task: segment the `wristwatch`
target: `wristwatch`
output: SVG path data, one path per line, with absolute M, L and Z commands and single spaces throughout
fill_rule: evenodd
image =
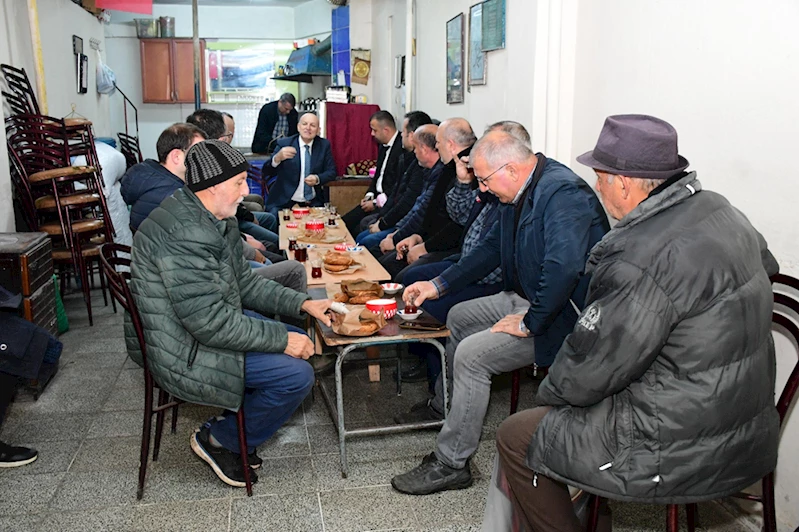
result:
M 530 331 L 526 325 L 525 324 L 523 320 L 519 322 L 519 328 L 520 332 L 528 336 L 530 335 Z

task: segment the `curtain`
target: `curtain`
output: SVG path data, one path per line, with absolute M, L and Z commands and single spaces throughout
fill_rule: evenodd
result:
M 374 113 L 380 110 L 379 106 L 366 104 L 344 104 L 327 102 L 326 106 L 326 137 L 330 142 L 336 166 L 337 175 L 344 175 L 347 165 L 367 159 L 377 160 L 378 148 L 376 141 L 371 137 L 369 119 Z

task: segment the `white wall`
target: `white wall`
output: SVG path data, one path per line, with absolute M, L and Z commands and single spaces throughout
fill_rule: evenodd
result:
M 350 8 L 350 45 L 351 49 L 363 49 L 372 50 L 372 68 L 374 68 L 373 32 L 373 0 L 350 0 L 349 4 Z M 352 95 L 366 95 L 368 103 L 375 103 L 374 86 L 373 76 L 371 75 L 367 85 L 351 82 Z
M 332 11 L 337 7 L 324 0 L 312 0 L 299 5 L 294 8 L 294 27 L 295 39 L 299 39 L 315 37 L 319 37 L 323 38 L 330 34 L 332 30 Z
M 372 53 L 371 74 L 369 82 L 373 87 L 373 103 L 392 113 L 398 124 L 399 128 L 402 124 L 402 118 L 406 111 L 402 103 L 402 89 L 394 88 L 394 56 L 405 54 L 406 40 L 406 0 L 372 0 Z M 358 27 L 355 31 L 361 31 Z
M 466 23 L 465 42 L 468 42 L 468 12 L 474 0 L 452 0 L 445 2 L 433 0 L 417 0 L 416 11 L 416 21 L 417 55 L 415 59 L 415 108 L 423 111 L 440 120 L 453 117 L 463 117 L 469 120 L 476 132 L 481 132 L 485 126 L 498 120 L 509 119 L 517 120 L 531 130 L 533 118 L 533 86 L 535 62 L 539 0 L 506 0 L 506 49 L 487 53 L 487 85 L 471 87 L 470 92 L 465 92 L 464 104 L 446 104 L 446 22 L 459 13 L 464 13 Z
M 643 2 L 638 0 L 580 1 L 577 23 L 577 47 L 574 91 L 573 156 L 593 148 L 605 116 L 618 113 L 649 113 L 673 123 L 680 136 L 680 151 L 691 163 L 704 187 L 722 193 L 747 215 L 756 228 L 763 233 L 784 272 L 799 276 L 799 225 L 796 213 L 797 189 L 794 154 L 799 143 L 799 70 L 790 65 L 799 64 L 799 42 L 794 35 L 799 16 L 799 4 L 794 2 L 730 0 Z M 799 440 L 799 414 L 795 411 L 783 434 L 778 472 L 776 505 L 783 530 L 793 530 L 799 523 L 799 459 L 795 442 L 791 448 L 788 439 Z M 796 352 L 784 338 L 778 339 L 779 382 L 786 380 L 786 361 L 796 361 Z M 572 161 L 572 167 L 593 183 L 591 172 Z

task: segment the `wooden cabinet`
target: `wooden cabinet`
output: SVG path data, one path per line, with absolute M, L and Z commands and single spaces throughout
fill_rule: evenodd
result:
M 194 103 L 194 50 L 193 39 L 140 39 L 142 82 L 143 103 Z M 200 55 L 201 59 L 200 76 L 200 83 L 201 101 L 206 102 L 207 98 L 205 85 L 204 60 L 205 42 L 200 39 Z

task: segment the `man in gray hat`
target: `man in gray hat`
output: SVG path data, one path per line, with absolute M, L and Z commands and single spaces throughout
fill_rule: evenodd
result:
M 261 465 L 254 448 L 268 439 L 288 420 L 310 390 L 314 380 L 312 367 L 305 361 L 314 354 L 314 345 L 302 329 L 267 319 L 263 315 L 300 316 L 306 313 L 328 323 L 329 300 L 311 301 L 307 295 L 255 275 L 242 256 L 242 243 L 234 214 L 248 189 L 246 179 L 248 162 L 238 151 L 222 141 L 210 140 L 193 145 L 186 155 L 186 185 L 164 200 L 139 227 L 132 246 L 131 289 L 143 323 L 148 368 L 159 386 L 177 398 L 231 411 L 244 410 L 250 466 Z M 230 415 L 206 424 L 190 438 L 191 449 L 227 484 L 238 488 L 245 485 L 244 471 L 239 456 L 236 416 Z M 126 314 L 125 335 L 130 358 L 142 365 L 143 359 L 134 329 Z
M 580 531 L 565 485 L 577 486 L 593 494 L 614 499 L 662 504 L 699 502 L 726 496 L 752 484 L 776 468 L 779 417 L 774 406 L 775 354 L 770 328 L 773 303 L 769 277 L 779 269 L 765 242 L 744 215 L 719 194 L 703 190 L 695 172 L 684 172 L 689 162 L 678 154 L 676 130 L 664 121 L 644 114 L 607 117 L 595 149 L 576 158 L 597 172 L 597 189 L 609 214 L 620 222 L 591 251 L 585 273 L 592 274 L 586 305 L 538 390 L 537 407 L 511 416 L 498 428 L 497 441 L 501 467 L 510 487 L 510 497 L 527 530 Z

